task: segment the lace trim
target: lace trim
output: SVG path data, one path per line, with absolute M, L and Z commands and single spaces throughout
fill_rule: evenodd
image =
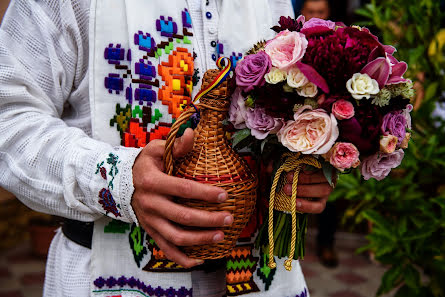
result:
M 119 183 L 119 197 L 123 214 L 130 222 L 134 222 L 139 227 L 139 223 L 133 209 L 131 205 L 132 196 L 134 192 L 132 169 L 135 160 L 139 153 L 141 152 L 142 148 L 137 149 L 131 148 L 133 149 L 124 149 L 130 151 L 126 157 L 122 162 L 121 167 L 121 173 Z

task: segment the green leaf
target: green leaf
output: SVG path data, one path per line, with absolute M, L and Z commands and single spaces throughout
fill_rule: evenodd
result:
M 323 173 L 326 179 L 331 186 L 332 187 L 334 187 L 334 172 L 336 172 L 336 170 L 330 163 L 326 162 L 322 162 L 322 167 Z
M 233 134 L 233 142 L 232 146 L 234 147 L 242 141 L 251 135 L 250 130 L 251 129 L 246 128 L 245 129 L 238 131 Z
M 415 230 L 416 233 L 403 237 L 402 240 L 407 241 L 412 241 L 417 240 L 431 236 L 431 235 L 435 230 L 434 226 L 426 225 L 419 229 Z
M 363 214 L 364 217 L 374 223 L 376 226 L 381 227 L 381 229 L 386 231 L 391 233 L 392 227 L 388 221 L 382 216 L 377 212 L 373 210 L 366 210 Z
M 386 271 L 382 278 L 382 282 L 378 290 L 377 294 L 380 295 L 388 292 L 398 285 L 396 284 L 400 283 L 400 281 L 402 273 L 402 267 L 401 265 L 397 265 L 392 267 L 387 271 Z
M 358 9 L 354 12 L 358 15 L 371 19 L 373 18 L 373 16 L 372 12 L 365 8 L 360 8 Z
M 418 288 L 420 285 L 420 275 L 417 269 L 412 266 L 413 265 L 408 265 L 404 270 L 404 277 L 406 285 L 410 287 L 411 288 Z
M 414 289 L 407 287 L 409 286 L 404 285 L 398 290 L 394 297 L 419 297 L 417 290 L 412 290 Z
M 433 83 L 429 84 L 425 91 L 425 95 L 424 100 L 426 101 L 438 96 L 439 95 L 438 92 L 439 82 L 435 81 L 437 82 L 431 82 Z

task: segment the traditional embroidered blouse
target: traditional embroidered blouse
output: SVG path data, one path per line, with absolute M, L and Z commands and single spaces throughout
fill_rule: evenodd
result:
M 112 1 L 98 0 L 46 1 L 16 0 L 9 7 L 0 29 L 0 185 L 17 195 L 20 200 L 35 210 L 78 220 L 95 222 L 92 251 L 70 241 L 59 231 L 53 241 L 48 258 L 44 296 L 193 296 L 193 273 L 166 259 L 156 245 L 139 226 L 130 204 L 133 191 L 131 168 L 140 148 L 153 139 L 165 137 L 172 123 L 199 87 L 199 77 L 209 68 L 214 68 L 214 61 L 221 55 L 228 56 L 235 65 L 250 45 L 272 33 L 269 29 L 281 15 L 292 15 L 290 1 L 284 0 L 120 0 Z M 292 272 L 285 272 L 280 259 L 277 270 L 269 270 L 266 255 L 260 255 L 251 245 L 258 226 L 255 217 L 243 233 L 240 243 L 227 261 L 226 288 L 228 295 L 267 296 L 308 296 L 307 289 L 299 265 L 295 264 Z

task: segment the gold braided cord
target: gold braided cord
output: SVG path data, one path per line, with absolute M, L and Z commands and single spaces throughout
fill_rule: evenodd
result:
M 296 206 L 297 188 L 299 175 L 303 165 L 309 165 L 317 168 L 321 168 L 321 164 L 317 159 L 310 155 L 302 155 L 299 153 L 287 153 L 282 157 L 286 159 L 277 171 L 274 177 L 270 195 L 269 208 L 268 234 L 269 240 L 269 261 L 268 265 L 271 269 L 276 268 L 276 264 L 274 261 L 273 253 L 274 249 L 273 226 L 273 213 L 274 209 L 281 211 L 286 211 L 291 213 L 292 217 L 292 232 L 291 243 L 288 260 L 285 261 L 284 266 L 289 271 L 293 268 L 291 266 L 295 251 L 296 235 L 297 231 L 296 224 L 296 217 L 297 213 Z M 287 173 L 291 171 L 295 171 L 294 174 L 292 186 L 292 194 L 290 199 L 284 192 L 284 185 L 286 182 L 286 177 L 282 175 L 283 171 Z M 280 192 L 276 195 L 276 190 L 278 183 L 281 179 L 281 187 Z

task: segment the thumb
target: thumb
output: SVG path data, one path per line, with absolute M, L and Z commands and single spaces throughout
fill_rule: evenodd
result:
M 187 128 L 182 136 L 176 139 L 173 148 L 173 157 L 175 158 L 179 158 L 184 156 L 189 152 L 192 150 L 194 143 L 194 132 L 191 128 Z

